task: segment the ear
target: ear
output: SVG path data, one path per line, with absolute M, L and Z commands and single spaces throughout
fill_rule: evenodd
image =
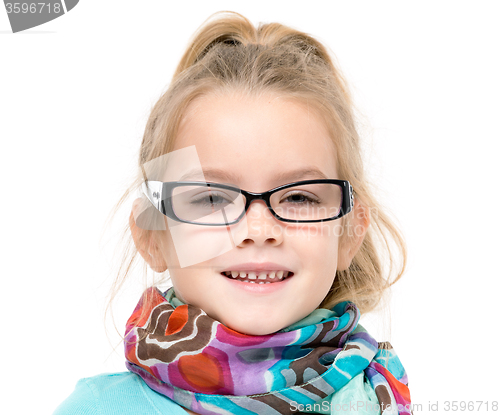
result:
M 159 231 L 145 230 L 137 226 L 135 219 L 135 213 L 137 210 L 140 199 L 136 199 L 133 204 L 131 213 L 129 219 L 129 224 L 135 246 L 140 254 L 149 265 L 152 270 L 159 273 L 164 272 L 167 268 L 167 264 L 164 257 L 164 253 L 157 241 L 158 233 Z
M 368 207 L 360 203 L 358 199 L 355 197 L 353 210 L 349 213 L 350 217 L 344 229 L 344 234 L 339 246 L 338 257 L 337 270 L 341 271 L 348 269 L 354 257 L 358 251 L 364 239 L 367 230 L 370 224 L 370 211 Z

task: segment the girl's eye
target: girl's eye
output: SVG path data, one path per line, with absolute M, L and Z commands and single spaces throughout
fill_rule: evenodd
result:
M 223 195 L 211 192 L 205 194 L 199 195 L 195 198 L 190 201 L 190 204 L 194 205 L 209 206 L 220 205 L 225 203 L 228 204 L 232 202 L 232 200 L 224 198 Z
M 283 203 L 299 204 L 303 204 L 307 203 L 314 204 L 320 202 L 320 200 L 312 194 L 303 192 L 296 192 L 291 194 L 285 195 L 285 196 L 281 201 L 280 203 L 285 202 Z

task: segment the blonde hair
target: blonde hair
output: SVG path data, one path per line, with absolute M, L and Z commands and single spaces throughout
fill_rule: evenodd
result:
M 350 182 L 353 187 L 356 198 L 371 211 L 371 222 L 361 246 L 347 270 L 337 272 L 333 285 L 320 307 L 329 308 L 340 301 L 349 300 L 355 302 L 363 314 L 377 307 L 385 290 L 400 278 L 406 265 L 406 248 L 401 234 L 375 199 L 367 181 L 361 156 L 360 142 L 354 121 L 353 106 L 346 82 L 324 46 L 311 36 L 278 23 L 261 24 L 256 28 L 244 17 L 234 12 L 221 12 L 210 17 L 197 31 L 180 61 L 168 90 L 163 94 L 154 106 L 147 122 L 139 153 L 139 173 L 136 180 L 119 201 L 114 211 L 121 205 L 132 191 L 137 190 L 146 178 L 143 167 L 145 163 L 171 151 L 173 147 L 180 121 L 187 106 L 197 98 L 207 94 L 217 92 L 222 94 L 237 91 L 255 96 L 264 93 L 277 93 L 305 102 L 323 117 L 337 150 L 339 177 Z M 125 280 L 137 256 L 128 226 L 124 231 L 129 237 L 128 260 L 122 263 L 113 287 L 110 302 Z M 344 229 L 350 225 L 350 214 L 343 218 Z M 154 238 L 153 231 L 144 231 L 144 239 Z M 340 243 L 350 236 L 345 231 L 341 238 Z M 389 269 L 383 267 L 382 263 L 389 264 Z

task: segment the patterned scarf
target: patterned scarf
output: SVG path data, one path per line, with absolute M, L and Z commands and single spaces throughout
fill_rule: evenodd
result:
M 362 371 L 375 391 L 382 414 L 410 414 L 410 398 L 405 371 L 389 343 L 377 343 L 358 322 L 361 313 L 352 302 L 339 303 L 332 310 L 318 309 L 303 320 L 276 333 L 259 336 L 239 333 L 214 320 L 198 307 L 180 303 L 172 288 L 163 293 L 154 287 L 146 290 L 127 323 L 125 341 L 126 365 L 129 370 L 139 375 L 151 389 L 168 397 L 180 405 L 201 414 L 292 414 L 295 409 L 320 402 L 340 389 Z

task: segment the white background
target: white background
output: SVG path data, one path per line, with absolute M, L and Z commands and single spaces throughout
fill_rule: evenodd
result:
M 500 8 L 497 1 L 422 1 L 418 2 L 358 1 L 226 1 L 192 2 L 108 1 L 82 1 L 65 16 L 25 32 L 11 34 L 6 12 L 0 6 L 0 145 L 2 242 L 1 249 L 2 377 L 9 385 L 3 388 L 2 412 L 12 414 L 51 413 L 72 391 L 78 378 L 125 369 L 121 343 L 109 325 L 111 343 L 119 346 L 114 354 L 105 334 L 103 320 L 104 298 L 119 257 L 113 255 L 121 227 L 126 225 L 128 204 L 104 234 L 104 221 L 134 174 L 137 154 L 148 113 L 166 87 L 191 34 L 212 13 L 223 9 L 240 12 L 254 23 L 277 21 L 314 35 L 334 52 L 351 86 L 356 103 L 365 117 L 363 131 L 371 175 L 379 187 L 381 200 L 397 218 L 409 245 L 409 264 L 404 278 L 394 287 L 389 320 L 381 314 L 364 320 L 380 341 L 390 339 L 408 372 L 413 403 L 423 404 L 423 413 L 430 413 L 428 402 L 438 403 L 439 413 L 445 413 L 445 401 L 498 401 L 498 295 L 499 171 L 500 57 Z M 140 297 L 140 283 L 121 300 L 115 312 L 119 330 Z

